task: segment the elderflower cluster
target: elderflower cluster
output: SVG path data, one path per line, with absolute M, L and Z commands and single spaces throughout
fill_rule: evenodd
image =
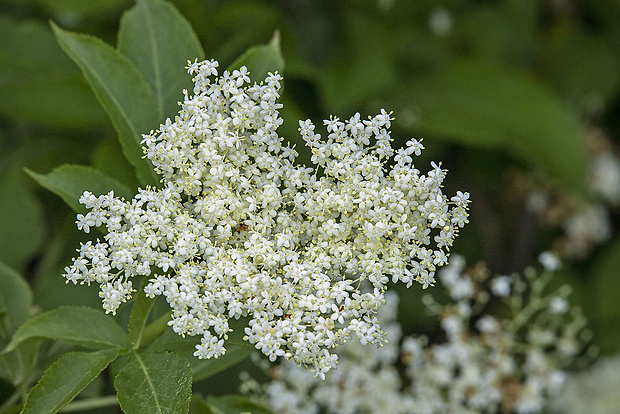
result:
M 319 382 L 293 364 L 285 363 L 270 369 L 273 379 L 264 387 L 249 378 L 244 386 L 246 391 L 266 403 L 275 413 L 315 414 L 322 413 L 345 414 L 368 413 L 423 414 L 542 413 L 549 407 L 551 398 L 561 389 L 566 375 L 563 368 L 574 361 L 582 350 L 584 318 L 579 311 L 568 306 L 565 286 L 548 294 L 543 292 L 551 276 L 549 269 L 539 275 L 532 269 L 526 270 L 526 277 L 515 275 L 490 278 L 488 270 L 479 266 L 464 272 L 464 261 L 457 256 L 439 274 L 439 279 L 448 299 L 443 305 L 430 298 L 425 301 L 427 308 L 440 317 L 443 333 L 433 340 L 423 337 L 402 337 L 400 325 L 396 321 L 396 300 L 388 299 L 392 306 L 384 306 L 378 313 L 390 341 L 382 347 L 364 347 L 355 342 L 347 343 L 338 349 L 339 359 L 338 369 L 330 374 L 324 382 Z M 558 262 L 552 255 L 542 255 L 541 261 L 555 269 Z
M 280 356 L 312 369 L 319 378 L 336 365 L 337 355 L 330 350 L 354 336 L 362 343 L 383 344 L 385 335 L 375 315 L 384 301 L 387 281 L 433 285 L 436 268 L 447 263 L 450 247 L 460 227 L 467 223 L 468 194 L 459 192 L 449 199 L 441 190 L 446 171 L 433 162 L 431 171 L 424 175 L 412 165 L 424 146 L 414 139 L 396 151 L 391 147 L 391 116 L 384 111 L 363 121 L 358 113 L 345 122 L 333 117 L 326 121 L 327 137 L 320 137 L 311 121 L 299 121 L 301 135 L 312 152 L 313 169 L 295 163 L 297 152 L 276 133 L 282 122 L 278 112 L 282 105 L 278 103 L 281 76 L 271 73 L 261 84 L 251 84 L 246 67 L 218 76 L 217 61 L 191 62 L 187 69 L 194 77 L 193 97 L 186 92 L 179 115 L 143 137 L 145 154 L 163 178 L 161 188 L 140 189 L 132 200 L 118 199 L 112 192 L 98 197 L 86 191 L 79 201 L 91 210 L 76 221 L 82 230 L 103 226 L 105 239 L 83 244 L 73 265 L 66 268 L 66 278 L 74 283 L 100 283 L 104 310 L 113 313 L 131 297 L 135 275 L 149 278 L 144 290 L 148 297 L 163 295 L 173 311 L 169 324 L 178 335 L 201 336 L 195 355 L 202 359 L 223 355 L 232 319 L 247 318 L 244 338 L 274 361 Z

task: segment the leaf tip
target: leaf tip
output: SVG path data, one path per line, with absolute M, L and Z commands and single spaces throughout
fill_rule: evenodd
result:
M 279 28 L 274 31 L 274 33 L 270 42 L 270 44 L 274 46 L 278 51 L 279 53 L 281 50 L 281 46 L 280 48 L 281 42 L 281 36 Z
M 49 23 L 49 24 L 56 37 L 58 37 L 58 35 L 64 33 L 64 30 L 52 20 L 50 18 Z

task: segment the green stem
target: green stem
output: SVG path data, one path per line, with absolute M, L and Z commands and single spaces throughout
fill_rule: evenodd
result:
M 128 326 L 129 338 L 135 350 L 139 349 L 141 344 L 142 344 L 144 331 L 147 319 L 154 302 L 154 299 L 148 298 L 144 292 L 144 286 L 148 283 L 148 279 L 145 277 L 136 295 Z
M 170 321 L 171 316 L 171 312 L 169 311 L 162 315 L 150 324 L 144 328 L 142 335 L 142 339 L 141 344 L 144 345 L 148 344 L 161 335 L 168 327 L 168 321 Z
M 544 289 L 548 284 L 552 276 L 550 272 L 545 271 L 535 280 L 531 284 L 531 290 L 527 304 L 523 306 L 524 300 L 523 296 L 525 293 L 524 284 L 519 288 L 517 284 L 525 282 L 519 281 L 515 281 L 515 291 L 517 294 L 512 296 L 511 305 L 511 309 L 513 316 L 511 321 L 506 327 L 507 331 L 515 333 L 539 311 L 549 305 L 550 297 L 543 297 L 543 293 Z M 531 280 L 535 277 L 532 276 L 527 278 Z
M 0 406 L 0 413 L 8 413 L 13 412 L 12 410 L 13 408 L 15 413 L 21 411 L 21 408 L 15 405 L 20 399 L 20 394 L 19 390 L 16 389 L 7 400 L 3 402 Z
M 81 411 L 104 407 L 114 406 L 118 405 L 118 400 L 116 396 L 107 396 L 103 397 L 73 401 L 58 412 L 62 412 L 61 413 Z

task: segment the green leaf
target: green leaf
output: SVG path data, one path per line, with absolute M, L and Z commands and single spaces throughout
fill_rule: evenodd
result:
M 419 108 L 419 117 L 416 126 L 422 133 L 449 138 L 469 146 L 503 149 L 532 166 L 546 173 L 566 188 L 578 192 L 585 193 L 587 160 L 585 149 L 580 138 L 580 125 L 576 115 L 558 99 L 535 81 L 518 72 L 480 61 L 454 63 L 446 69 L 413 80 L 407 92 L 407 103 L 403 102 L 403 106 L 414 104 Z
M 223 396 L 212 396 L 207 399 L 207 404 L 213 414 L 241 414 L 249 412 L 253 414 L 271 414 L 272 412 L 267 408 L 247 398 L 237 395 L 225 395 Z
M 190 358 L 195 351 L 195 346 L 199 343 L 199 339 L 195 337 L 189 336 L 182 337 L 167 327 L 159 336 L 154 339 L 147 349 L 149 352 L 153 353 L 170 351 L 183 356 L 187 359 L 193 362 L 192 359 L 199 360 L 195 357 Z M 162 325 L 170 320 L 170 314 L 164 314 L 160 323 Z
M 108 139 L 99 140 L 91 152 L 90 165 L 96 169 L 117 180 L 128 188 L 137 189 L 139 186 L 134 167 L 123 157 L 119 156 L 122 152 L 122 148 L 116 137 L 112 137 Z
M 113 189 L 115 196 L 131 200 L 133 196 L 132 192 L 126 187 L 118 181 L 91 167 L 66 164 L 57 168 L 46 174 L 39 174 L 29 170 L 25 170 L 38 184 L 54 193 L 63 199 L 63 201 L 75 211 L 81 213 L 87 212 L 85 207 L 79 203 L 79 199 L 85 191 L 89 191 L 96 196 L 109 193 Z
M 264 79 L 269 72 L 283 72 L 285 65 L 284 59 L 281 53 L 280 46 L 280 36 L 277 30 L 273 36 L 271 41 L 266 45 L 254 46 L 250 48 L 241 56 L 232 63 L 228 68 L 230 71 L 238 69 L 242 66 L 247 66 L 250 76 L 253 81 L 260 81 Z
M 541 45 L 538 29 L 539 13 L 539 6 L 534 2 L 524 1 L 524 2 L 485 4 L 459 16 L 459 21 L 452 36 L 467 49 L 470 55 L 483 56 L 488 59 L 511 62 L 520 61 L 526 56 L 538 56 Z
M 105 123 L 105 115 L 79 71 L 57 44 L 49 28 L 37 21 L 17 21 L 4 17 L 0 17 L 0 97 L 0 113 L 19 121 L 23 121 L 45 126 L 64 129 L 82 129 Z
M 28 284 L 21 275 L 0 261 L 0 344 L 3 344 L 2 337 L 6 335 L 6 337 L 10 336 L 28 317 L 32 303 L 32 293 Z
M 175 414 L 188 413 L 189 407 L 192 378 L 189 363 L 184 357 L 171 353 L 156 354 L 152 353 L 133 353 L 128 361 L 122 368 L 114 380 L 114 384 L 117 391 L 120 404 L 123 411 L 128 414 L 162 414 L 166 413 Z
M 9 352 L 22 342 L 35 338 L 44 338 L 62 341 L 75 345 L 93 349 L 119 348 L 124 349 L 129 349 L 131 345 L 127 335 L 111 316 L 104 314 L 102 310 L 78 306 L 64 306 L 35 316 L 20 326 L 14 335 L 11 342 L 3 352 Z
M 161 119 L 172 118 L 179 110 L 178 101 L 182 100 L 182 89 L 192 90 L 192 82 L 190 77 L 184 69 L 188 60 L 204 60 L 204 52 L 199 40 L 191 26 L 172 4 L 159 0 L 138 0 L 136 5 L 124 14 L 121 20 L 118 38 L 118 48 L 135 66 L 143 75 L 150 86 L 157 103 Z
M 600 110 L 610 98 L 616 96 L 620 82 L 620 61 L 616 50 L 606 45 L 606 39 L 596 38 L 589 35 L 576 25 L 554 35 L 541 55 L 545 68 L 551 77 L 551 81 L 563 95 L 587 110 Z M 575 56 L 580 56 L 576 60 Z
M 142 286 L 138 290 L 130 316 L 128 328 L 129 339 L 133 345 L 133 349 L 138 349 L 140 346 L 144 332 L 145 325 L 150 311 L 154 303 L 154 299 L 148 298 L 144 292 L 144 287 L 148 282 L 148 278 L 144 277 Z
M 169 327 L 167 323 L 171 318 L 171 310 L 166 310 L 161 314 L 154 320 L 149 323 L 144 329 L 142 333 L 141 345 L 146 345 L 150 344 L 165 334 L 165 332 L 170 331 Z M 167 351 L 170 349 L 164 349 L 161 351 Z
M 111 363 L 118 356 L 119 350 L 106 350 L 95 352 L 70 352 L 63 355 L 47 369 L 44 375 L 34 388 L 28 393 L 25 405 L 21 413 L 26 414 L 55 413 L 71 401 Z
M 203 380 L 221 372 L 245 360 L 254 350 L 254 348 L 250 346 L 227 345 L 225 354 L 217 358 L 203 359 L 194 358 L 192 365 L 192 370 L 195 381 Z
M 43 241 L 45 226 L 42 206 L 27 184 L 27 180 L 23 174 L 11 173 L 0 180 L 0 261 L 1 261 L 20 271 L 24 271 L 26 263 L 39 249 Z
M 132 4 L 130 0 L 87 1 L 81 0 L 19 0 L 20 3 L 35 3 L 37 7 L 43 7 L 48 13 L 56 16 L 60 19 L 73 19 L 74 22 L 84 22 L 93 19 L 101 18 L 108 15 L 114 15 L 118 13 L 123 9 Z
M 217 358 L 203 359 L 199 359 L 193 356 L 196 350 L 196 346 L 199 341 L 198 337 L 181 337 L 168 328 L 149 345 L 148 352 L 159 352 L 170 351 L 185 357 L 190 363 L 195 381 L 203 380 L 221 372 L 245 360 L 255 349 L 252 345 L 242 340 L 243 335 L 243 329 L 247 324 L 247 319 L 243 318 L 239 320 L 232 320 L 229 322 L 233 331 L 228 333 L 229 337 L 225 344 L 226 350 L 225 354 Z
M 88 163 L 89 155 L 93 145 L 92 139 L 77 139 L 69 133 L 62 137 L 38 133 L 25 132 L 12 136 L 11 140 L 3 140 L 0 135 L 0 176 L 6 173 L 19 175 L 24 181 L 22 185 L 34 192 L 39 192 L 40 187 L 24 174 L 24 168 L 29 168 L 38 171 L 48 171 L 62 164 L 83 164 Z M 135 176 L 135 170 L 131 167 L 132 175 Z M 122 152 L 119 145 L 118 153 Z M 101 129 L 102 134 L 105 129 Z
M 151 185 L 156 186 L 159 182 L 159 178 L 155 172 L 149 160 L 144 158 L 142 148 L 140 143 L 142 134 L 157 128 L 160 124 L 160 118 L 158 113 L 157 104 L 148 84 L 140 73 L 126 57 L 99 39 L 91 36 L 77 34 L 65 31 L 52 23 L 52 28 L 60 45 L 81 69 L 100 102 L 110 117 L 117 131 L 126 158 L 136 169 L 137 175 L 142 185 Z

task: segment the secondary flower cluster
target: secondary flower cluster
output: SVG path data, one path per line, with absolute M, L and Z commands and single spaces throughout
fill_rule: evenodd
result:
M 549 184 L 523 173 L 515 174 L 512 184 L 507 187 L 512 198 L 517 194 L 517 199 L 513 198 L 514 202 L 524 202 L 528 212 L 539 220 L 543 227 L 562 228 L 555 241 L 553 249 L 569 260 L 583 260 L 594 251 L 595 247 L 603 244 L 613 237 L 615 216 L 620 205 L 620 159 L 617 145 L 601 130 L 595 128 L 587 130 L 584 136 L 590 164 L 590 170 L 588 176 L 588 186 L 589 198 L 576 198 L 560 191 Z
M 620 370 L 620 354 L 615 354 L 600 359 L 588 369 L 569 375 L 562 391 L 553 401 L 550 412 L 556 414 L 616 414 L 620 405 Z
M 161 189 L 144 188 L 131 200 L 118 199 L 112 192 L 98 197 L 86 191 L 79 201 L 91 211 L 77 220 L 78 228 L 105 227 L 105 240 L 83 244 L 73 265 L 66 268 L 66 278 L 74 283 L 100 283 L 104 310 L 112 313 L 132 296 L 132 277 L 145 276 L 150 279 L 144 290 L 149 297 L 164 295 L 173 311 L 170 325 L 177 334 L 203 337 L 195 355 L 204 359 L 224 354 L 230 319 L 249 318 L 244 337 L 273 361 L 282 356 L 310 368 L 320 377 L 336 364 L 337 356 L 329 350 L 355 336 L 363 343 L 381 344 L 385 337 L 375 314 L 384 301 L 387 281 L 433 285 L 436 268 L 447 263 L 450 247 L 460 227 L 467 223 L 468 194 L 459 192 L 449 200 L 441 191 L 445 170 L 433 163 L 430 172 L 422 175 L 413 165 L 412 156 L 419 155 L 423 144 L 413 139 L 396 152 L 391 146 L 391 116 L 384 111 L 363 121 L 358 113 L 344 123 L 334 116 L 325 121 L 328 134 L 323 139 L 309 120 L 299 122 L 301 135 L 312 152 L 313 169 L 295 163 L 297 152 L 275 132 L 282 121 L 278 113 L 281 76 L 271 73 L 261 84 L 251 84 L 246 67 L 217 76 L 217 61 L 190 62 L 188 72 L 196 77 L 193 97 L 186 92 L 179 114 L 143 139 L 145 153 L 163 179 Z
M 548 294 L 543 292 L 552 274 L 547 270 L 540 275 L 531 268 L 525 271 L 526 277 L 515 275 L 490 278 L 487 268 L 479 266 L 464 272 L 464 260 L 454 256 L 450 265 L 440 271 L 439 279 L 448 299 L 444 305 L 428 298 L 425 302 L 428 308 L 441 319 L 443 334 L 433 342 L 423 337 L 402 337 L 400 326 L 396 321 L 396 300 L 388 299 L 389 306 L 383 306 L 378 314 L 390 340 L 384 347 L 364 347 L 355 342 L 347 343 L 338 349 L 339 359 L 338 369 L 323 382 L 318 383 L 308 374 L 289 362 L 270 369 L 274 378 L 265 388 L 250 379 L 245 384 L 246 390 L 266 402 L 275 413 L 317 414 L 322 413 L 352 414 L 356 413 L 451 414 L 513 413 L 526 414 L 541 413 L 548 408 L 552 396 L 561 389 L 565 376 L 563 369 L 582 351 L 584 318 L 578 310 L 569 308 L 566 298 L 568 288 L 564 287 Z M 541 261 L 549 267 L 557 263 L 552 256 L 544 255 Z

